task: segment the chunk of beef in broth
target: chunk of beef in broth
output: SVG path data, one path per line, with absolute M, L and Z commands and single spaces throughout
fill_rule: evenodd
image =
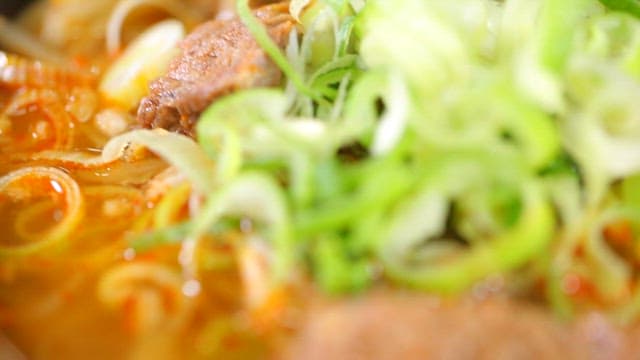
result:
M 595 313 L 584 315 L 572 322 L 562 323 L 550 313 L 540 308 L 504 298 L 495 298 L 477 302 L 471 299 L 451 302 L 424 295 L 404 294 L 391 291 L 374 293 L 358 298 L 330 301 L 313 301 L 300 325 L 298 333 L 276 358 L 285 360 L 300 359 L 374 359 L 378 360 L 405 359 L 616 359 L 637 358 L 640 350 L 640 331 L 625 331 L 612 325 L 603 315 Z
M 138 109 L 138 119 L 142 126 L 149 128 L 163 128 L 193 136 L 194 127 L 200 113 L 215 99 L 236 90 L 254 87 L 279 85 L 281 78 L 281 72 L 256 42 L 249 31 L 237 17 L 229 19 L 219 19 L 202 24 L 183 40 L 181 44 L 182 53 L 172 61 L 167 74 L 153 81 L 150 85 L 150 94 L 142 100 Z M 289 35 L 295 24 L 288 12 L 288 4 L 280 2 L 258 8 L 254 13 L 266 27 L 273 40 L 281 47 L 286 46 Z

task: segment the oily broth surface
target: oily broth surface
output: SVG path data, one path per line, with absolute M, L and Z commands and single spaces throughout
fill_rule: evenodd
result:
M 241 282 L 231 248 L 213 243 L 206 252 L 212 259 L 202 272 L 196 293 L 185 295 L 179 259 L 180 245 L 161 246 L 145 253 L 133 254 L 129 242 L 131 234 L 145 229 L 140 225 L 156 205 L 157 199 L 150 200 L 145 197 L 145 187 L 152 178 L 166 167 L 165 163 L 152 156 L 130 164 L 84 169 L 49 161 L 31 159 L 39 151 L 54 147 L 53 118 L 42 110 L 48 105 L 43 100 L 25 107 L 5 118 L 0 118 L 0 177 L 31 166 L 50 167 L 68 174 L 78 185 L 84 201 L 82 222 L 58 246 L 19 256 L 8 255 L 0 258 L 0 330 L 27 358 L 40 359 L 58 358 L 75 359 L 98 358 L 241 358 L 254 357 L 266 351 L 265 338 L 257 334 L 245 309 Z M 39 241 L 64 218 L 66 207 L 46 180 L 19 185 L 38 190 L 23 199 L 14 199 L 0 194 L 0 246 L 9 249 Z M 57 111 L 61 109 L 86 117 L 74 120 L 65 132 L 71 144 L 66 150 L 88 151 L 97 155 L 109 136 L 101 132 L 94 116 L 104 109 L 128 112 L 96 99 L 98 85 L 95 81 L 89 86 L 74 89 L 71 83 L 51 90 Z M 91 20 L 97 25 L 81 33 L 82 44 L 69 43 L 76 28 L 70 28 L 58 45 L 92 77 L 101 73 L 110 61 L 104 52 L 104 28 L 107 15 Z M 42 23 L 67 15 L 70 24 L 77 15 L 68 4 L 60 2 L 48 8 L 42 2 L 16 21 L 35 33 L 42 30 Z M 153 8 L 148 11 L 136 11 L 127 20 L 122 39 L 125 44 L 151 24 L 168 16 L 161 11 Z M 35 90 L 26 85 L 17 87 L 0 87 L 0 110 L 4 110 L 23 92 Z M 193 14 L 209 19 L 219 6 L 208 2 L 198 5 L 207 11 Z M 105 7 L 108 1 L 96 1 L 95 8 Z M 16 226 L 24 218 L 22 229 Z

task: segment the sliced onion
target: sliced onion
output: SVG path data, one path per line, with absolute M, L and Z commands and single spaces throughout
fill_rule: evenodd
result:
M 141 145 L 158 155 L 182 172 L 198 191 L 205 193 L 209 193 L 215 190 L 214 182 L 215 174 L 215 167 L 212 161 L 198 145 L 190 138 L 186 136 L 174 133 L 161 129 L 153 130 L 135 130 L 112 139 L 103 149 L 102 158 L 107 160 L 121 157 L 124 151 L 131 146 L 131 144 Z
M 165 11 L 169 14 L 174 16 L 182 21 L 186 24 L 196 24 L 199 20 L 198 16 L 193 11 L 189 11 L 189 8 L 184 6 L 180 1 L 174 0 L 120 0 L 110 15 L 107 25 L 106 42 L 107 50 L 110 55 L 116 55 L 121 47 L 120 40 L 122 27 L 127 16 L 135 9 L 139 7 L 146 6 L 155 7 Z
M 249 172 L 242 175 L 233 180 L 209 197 L 201 212 L 195 217 L 193 227 L 187 239 L 183 244 L 180 260 L 187 276 L 196 276 L 199 268 L 197 261 L 201 236 L 213 225 L 225 216 L 233 216 L 249 219 L 265 225 L 265 237 L 274 249 L 274 262 L 272 266 L 272 273 L 275 281 L 283 281 L 288 278 L 294 261 L 293 250 L 293 232 L 291 224 L 291 218 L 283 190 L 270 178 L 260 173 L 253 173 Z
M 157 174 L 163 171 L 167 166 L 165 162 L 155 157 L 150 157 L 139 160 L 129 162 L 129 161 L 118 160 L 105 166 L 91 169 L 77 169 L 69 168 L 73 177 L 82 183 L 113 185 L 144 185 Z
M 165 20 L 148 29 L 131 43 L 122 55 L 106 72 L 99 86 L 100 91 L 107 100 L 124 108 L 133 108 L 147 92 L 148 83 L 165 72 L 172 58 L 179 53 L 178 44 L 185 35 L 185 29 L 179 21 L 173 20 Z
M 104 147 L 102 153 L 97 155 L 86 152 L 72 152 L 46 151 L 31 155 L 21 160 L 41 161 L 51 163 L 73 169 L 96 170 L 103 169 L 108 177 L 109 167 L 115 165 L 117 160 L 131 161 L 130 157 L 136 148 L 144 147 L 159 156 L 179 170 L 194 186 L 196 190 L 204 194 L 214 190 L 215 166 L 202 149 L 189 137 L 159 129 L 152 130 L 134 130 L 111 139 Z

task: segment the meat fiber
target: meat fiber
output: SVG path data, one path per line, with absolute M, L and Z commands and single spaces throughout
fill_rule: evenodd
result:
M 201 112 L 216 98 L 239 89 L 278 85 L 281 80 L 281 72 L 253 38 L 249 31 L 237 17 L 227 19 L 219 19 L 203 23 L 181 42 L 182 53 L 172 61 L 167 74 L 153 81 L 150 85 L 150 94 L 142 100 L 138 109 L 138 120 L 144 127 L 151 128 L 159 127 L 193 136 L 194 126 Z M 259 7 L 254 13 L 266 27 L 273 40 L 281 47 L 286 46 L 289 34 L 295 24 L 288 12 L 288 4 L 283 2 Z

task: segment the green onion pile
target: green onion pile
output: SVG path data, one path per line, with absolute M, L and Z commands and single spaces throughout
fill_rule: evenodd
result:
M 248 7 L 248 0 L 239 0 L 238 15 L 288 79 L 284 88 L 243 90 L 218 100 L 202 115 L 197 127 L 197 146 L 187 145 L 180 151 L 170 151 L 170 162 L 185 173 L 206 200 L 199 214 L 185 223 L 161 229 L 132 243 L 140 250 L 163 241 L 195 240 L 232 219 L 251 219 L 255 233 L 269 247 L 274 282 L 285 282 L 293 272 L 303 270 L 328 293 L 357 292 L 385 279 L 393 283 L 442 294 L 456 294 L 493 275 L 503 276 L 514 288 L 540 291 L 559 314 L 570 315 L 580 304 L 564 286 L 567 276 L 577 276 L 594 289 L 589 303 L 614 307 L 621 320 L 632 320 L 640 310 L 637 276 L 640 262 L 640 45 L 639 7 L 635 1 L 532 0 L 367 0 L 292 0 L 290 6 L 292 16 L 301 23 L 284 52 L 277 48 Z M 634 234 L 626 254 L 613 247 L 604 234 L 608 225 L 625 222 Z M 183 140 L 179 135 L 162 133 L 167 145 L 161 147 Z M 148 132 L 128 133 L 130 141 Z

